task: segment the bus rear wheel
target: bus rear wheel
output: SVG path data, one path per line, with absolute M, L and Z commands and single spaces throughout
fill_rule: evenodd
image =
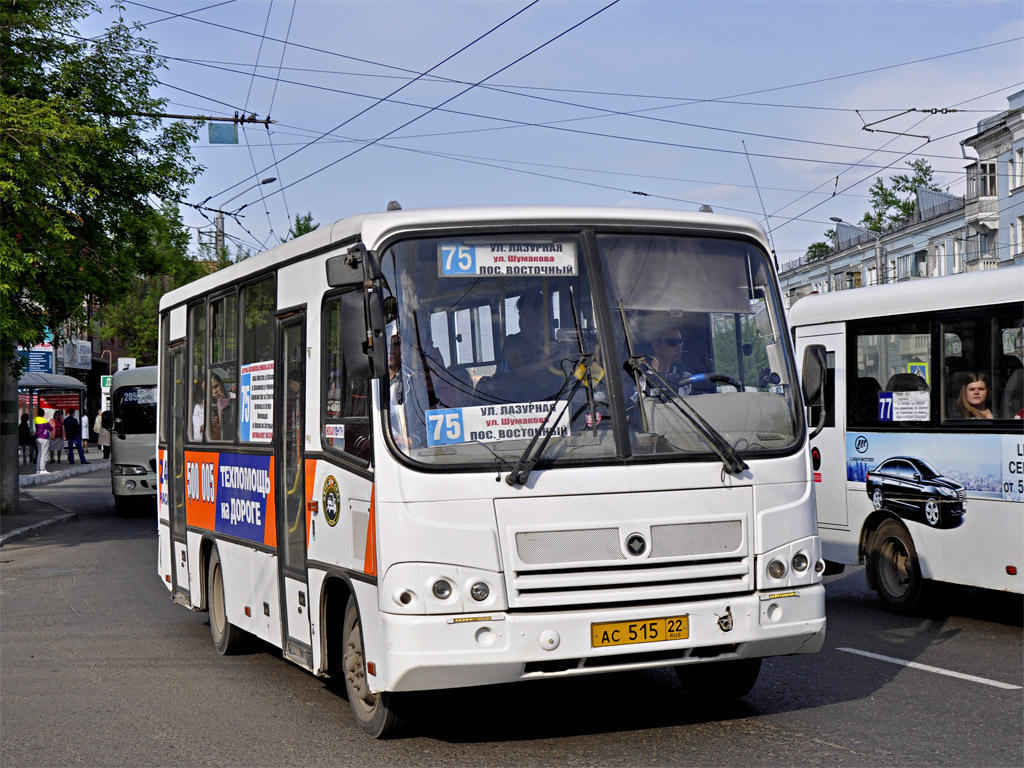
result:
M 676 674 L 685 689 L 700 701 L 715 704 L 724 704 L 743 697 L 751 691 L 759 675 L 762 662 L 762 658 L 745 658 L 726 661 L 680 665 L 675 667 Z
M 354 717 L 358 725 L 373 738 L 385 738 L 397 730 L 401 722 L 394 708 L 396 695 L 388 692 L 371 693 L 366 677 L 366 664 L 361 632 L 361 625 L 354 597 L 350 597 L 346 609 L 342 635 L 343 655 L 342 661 L 346 694 Z
M 902 523 L 890 518 L 882 523 L 872 537 L 868 566 L 871 571 L 876 592 L 885 608 L 895 613 L 912 614 L 923 605 L 926 589 L 926 580 L 922 577 L 916 550 L 910 533 Z
M 223 572 L 218 551 L 215 546 L 211 551 L 209 565 L 207 571 L 207 596 L 209 608 L 209 618 L 212 638 L 216 649 L 222 655 L 230 655 L 241 650 L 244 644 L 245 636 L 244 631 L 230 623 L 226 615 L 226 603 L 224 593 Z

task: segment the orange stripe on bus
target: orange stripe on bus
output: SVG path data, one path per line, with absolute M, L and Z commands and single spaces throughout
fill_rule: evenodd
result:
M 306 518 L 306 547 L 308 550 L 310 539 L 310 533 L 312 516 L 309 512 L 309 503 L 314 497 L 314 486 L 317 463 L 315 459 L 304 459 L 304 507 Z
M 364 573 L 375 577 L 377 573 L 375 526 L 375 486 L 372 486 L 368 520 L 368 526 L 366 540 L 366 548 L 364 556 Z

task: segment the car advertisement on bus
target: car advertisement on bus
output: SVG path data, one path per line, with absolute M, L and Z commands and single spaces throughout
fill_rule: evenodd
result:
M 887 508 L 907 518 L 940 528 L 958 527 L 965 515 L 970 516 L 970 499 L 1024 501 L 1024 435 L 944 435 L 941 442 L 926 434 L 886 433 L 853 433 L 846 437 L 847 480 L 864 484 L 868 498 L 875 509 Z

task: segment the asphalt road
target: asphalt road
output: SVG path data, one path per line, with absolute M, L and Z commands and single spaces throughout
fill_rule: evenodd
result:
M 257 643 L 248 654 L 220 658 L 213 649 L 205 616 L 174 605 L 156 574 L 156 524 L 154 516 L 121 518 L 114 515 L 108 478 L 102 473 L 74 478 L 35 492 L 79 511 L 79 518 L 0 548 L 0 766 L 234 765 L 583 766 L 683 765 L 690 766 L 841 766 L 916 765 L 1019 766 L 1024 764 L 1024 690 L 1024 675 L 1021 598 L 958 588 L 945 592 L 942 611 L 921 619 L 896 617 L 881 611 L 860 569 L 828 580 L 828 634 L 824 650 L 817 655 L 766 660 L 757 686 L 746 699 L 717 711 L 685 696 L 672 671 L 617 674 L 474 689 L 420 696 L 406 736 L 382 743 L 369 740 L 351 720 L 346 700 L 326 683 L 283 660 L 274 648 Z

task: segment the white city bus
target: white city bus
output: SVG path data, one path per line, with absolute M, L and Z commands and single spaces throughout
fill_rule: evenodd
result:
M 355 719 L 373 737 L 394 729 L 404 693 L 669 665 L 705 699 L 744 695 L 755 682 L 763 656 L 817 652 L 824 640 L 824 598 L 803 404 L 820 392 L 825 360 L 799 386 L 775 276 L 761 229 L 747 220 L 708 214 L 626 209 L 520 207 L 393 211 L 344 219 L 168 293 L 161 301 L 160 479 L 159 572 L 177 603 L 208 612 L 216 648 L 227 654 L 250 633 L 282 649 L 284 657 L 317 674 L 343 680 Z
M 148 502 L 150 511 L 155 511 L 157 494 L 157 469 L 156 452 L 158 367 L 146 366 L 115 372 L 111 384 L 111 405 L 112 421 L 110 453 L 112 491 L 116 509 L 121 515 L 132 509 L 142 509 Z
M 804 297 L 794 304 L 789 315 L 798 351 L 807 344 L 825 345 L 829 370 L 825 390 L 826 424 L 811 440 L 820 535 L 829 572 L 841 572 L 843 565 L 866 563 L 868 582 L 888 609 L 908 613 L 920 607 L 932 580 L 1018 593 L 1024 592 L 1024 483 L 1024 365 L 1024 268 L 1010 268 Z

